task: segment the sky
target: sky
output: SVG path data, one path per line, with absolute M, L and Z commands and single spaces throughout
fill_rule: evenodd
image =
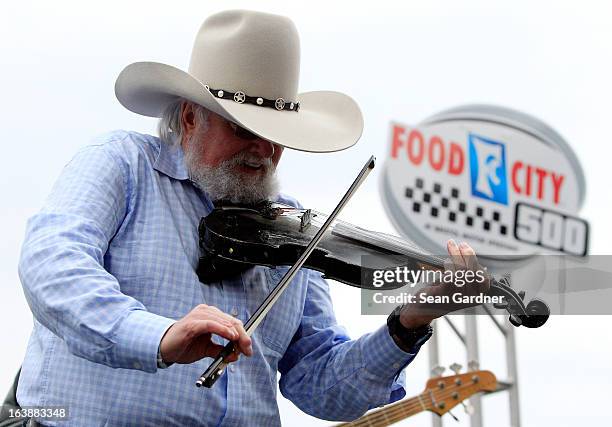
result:
M 247 8 L 290 16 L 300 32 L 302 55 L 300 91 L 335 90 L 350 94 L 361 106 L 365 121 L 364 136 L 354 148 L 334 154 L 307 154 L 285 150 L 279 170 L 283 191 L 298 198 L 304 206 L 330 212 L 369 155 L 384 157 L 391 120 L 413 125 L 446 108 L 473 103 L 496 104 L 520 110 L 540 118 L 562 134 L 571 145 L 586 171 L 587 195 L 580 216 L 591 222 L 591 254 L 610 254 L 612 204 L 609 197 L 610 167 L 609 123 L 612 67 L 612 5 L 604 1 L 430 1 L 322 2 L 240 1 L 206 2 L 178 1 L 172 2 L 139 1 L 125 2 L 5 2 L 0 8 L 0 74 L 3 81 L 1 111 L 5 159 L 0 170 L 1 217 L 0 276 L 0 342 L 6 343 L 0 357 L 0 392 L 9 385 L 22 360 L 33 321 L 16 272 L 26 219 L 38 210 L 62 168 L 75 152 L 97 135 L 118 128 L 154 133 L 156 121 L 125 110 L 115 99 L 113 87 L 117 74 L 132 61 L 153 60 L 186 69 L 195 33 L 206 16 L 223 9 Z M 534 330 L 517 329 L 521 418 L 524 426 L 608 425 L 612 416 L 606 411 L 612 347 L 609 331 L 610 316 L 554 316 L 544 327 Z M 378 190 L 380 170 L 374 171 L 342 214 L 343 219 L 371 229 L 395 232 L 382 207 Z M 386 318 L 360 315 L 359 291 L 336 283 L 331 288 L 338 319 L 355 338 L 378 327 Z M 493 370 L 501 380 L 506 377 L 503 343 L 488 320 L 479 318 L 481 368 Z M 509 427 L 507 396 L 503 392 L 483 398 L 484 426 Z M 465 351 L 443 323 L 439 322 L 441 361 L 447 366 L 456 361 L 465 365 Z M 423 390 L 428 374 L 426 346 L 408 369 L 407 396 L 413 396 Z M 285 425 L 331 425 L 304 415 L 287 400 L 278 398 L 282 418 Z M 400 425 L 430 426 L 430 414 L 419 414 Z M 470 425 L 460 406 L 454 411 L 460 422 L 444 417 L 445 425 Z

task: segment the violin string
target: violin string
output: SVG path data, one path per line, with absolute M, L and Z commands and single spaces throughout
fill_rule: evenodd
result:
M 426 408 L 422 410 L 433 410 L 433 402 L 425 404 L 421 402 L 421 400 L 417 397 L 422 396 L 426 401 L 431 400 L 431 396 L 427 396 L 427 393 L 422 393 L 416 397 L 418 399 L 413 403 L 405 405 L 401 403 L 403 401 L 395 402 L 400 404 L 396 407 L 385 410 L 384 408 L 377 412 L 370 414 L 371 418 L 369 420 L 376 418 L 386 418 L 386 416 L 390 415 L 394 417 L 403 415 L 407 411 L 417 408 Z M 441 400 L 446 400 L 446 398 L 451 397 L 453 393 L 458 391 L 461 388 L 454 390 L 448 390 L 436 396 L 434 391 L 433 393 L 436 401 Z M 469 384 L 469 387 L 473 386 L 477 383 Z M 466 399 L 464 399 L 456 402 L 459 403 Z M 359 422 L 359 420 L 355 420 L 353 423 Z M 401 417 L 400 419 L 408 418 L 406 417 Z M 364 416 L 367 417 L 368 413 Z M 477 391 L 483 391 L 482 389 Z M 413 399 L 411 398 L 407 400 Z
M 409 250 L 410 254 L 407 254 L 396 251 L 398 255 L 411 256 L 419 260 L 433 265 L 438 268 L 443 266 L 445 259 L 435 255 L 426 253 L 423 249 L 417 246 L 413 242 L 409 242 L 399 236 L 387 235 L 386 237 L 396 241 L 400 241 L 409 245 L 412 249 Z M 289 206 L 279 208 L 282 216 L 297 216 L 306 212 L 309 209 L 297 208 Z M 378 234 L 374 231 L 363 229 L 348 222 L 338 219 L 334 222 L 349 228 L 370 234 Z M 322 216 L 319 220 L 323 221 L 326 215 L 312 210 L 313 217 Z
M 410 246 L 416 246 L 418 250 L 410 250 L 411 254 L 409 255 L 416 259 L 434 266 L 438 268 L 445 267 L 445 259 L 441 257 L 427 253 L 417 246 L 410 242 Z M 281 215 L 286 216 L 295 216 L 302 214 L 309 209 L 297 208 L 290 206 L 277 208 L 281 210 Z M 336 222 L 358 229 L 359 227 L 339 219 Z M 498 281 L 491 277 L 491 287 L 499 286 Z M 325 215 L 315 211 L 313 211 L 313 217 L 320 215 L 325 217 Z M 396 236 L 389 236 L 395 239 L 404 240 L 400 237 Z M 399 253 L 399 255 L 408 255 Z

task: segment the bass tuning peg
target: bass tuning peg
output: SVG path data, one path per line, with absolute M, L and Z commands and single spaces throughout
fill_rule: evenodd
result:
M 462 367 L 463 366 L 457 363 L 453 363 L 453 364 L 449 366 L 449 369 L 455 373 L 457 375 L 461 371 Z
M 474 414 L 474 408 L 468 401 L 467 405 L 465 402 L 461 402 L 462 405 L 465 411 L 468 415 L 470 415 Z
M 441 366 L 437 366 L 433 368 L 432 369 L 431 371 L 433 376 L 436 377 L 441 376 L 442 374 L 445 370 L 445 368 Z

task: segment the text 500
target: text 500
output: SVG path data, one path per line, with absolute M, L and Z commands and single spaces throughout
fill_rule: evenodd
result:
M 587 222 L 581 219 L 520 202 L 516 206 L 515 214 L 514 235 L 517 240 L 578 256 L 583 256 L 587 255 L 589 227 Z

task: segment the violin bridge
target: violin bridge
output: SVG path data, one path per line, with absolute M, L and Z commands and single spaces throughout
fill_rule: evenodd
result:
M 306 209 L 300 218 L 300 227 L 299 231 L 303 233 L 306 229 L 311 223 L 312 214 L 311 209 Z

